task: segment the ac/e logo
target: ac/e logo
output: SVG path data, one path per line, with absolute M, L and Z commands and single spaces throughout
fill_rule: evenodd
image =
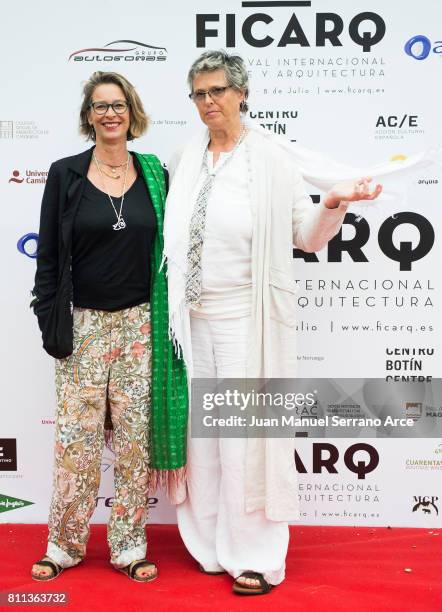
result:
M 393 128 L 412 127 L 419 127 L 417 122 L 418 116 L 416 115 L 410 115 L 404 114 L 402 117 L 393 115 L 389 116 L 379 116 L 376 123 L 376 127 L 389 127 Z

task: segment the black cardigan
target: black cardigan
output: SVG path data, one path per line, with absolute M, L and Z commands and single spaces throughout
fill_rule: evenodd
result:
M 58 160 L 50 166 L 41 206 L 40 225 L 37 252 L 37 267 L 33 292 L 34 299 L 31 304 L 37 317 L 43 340 L 43 346 L 50 355 L 59 358 L 68 356 L 72 351 L 72 287 L 71 264 L 73 223 L 85 186 L 94 146 L 82 153 Z M 133 159 L 138 173 L 141 173 L 141 167 L 135 155 Z M 167 187 L 169 177 L 165 169 Z

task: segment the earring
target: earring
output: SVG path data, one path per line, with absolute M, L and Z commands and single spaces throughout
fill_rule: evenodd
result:
M 246 103 L 245 100 L 242 100 L 239 107 L 240 112 L 245 112 Z

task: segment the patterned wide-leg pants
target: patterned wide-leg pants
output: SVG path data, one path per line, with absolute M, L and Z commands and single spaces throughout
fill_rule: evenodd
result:
M 100 480 L 102 454 L 104 443 L 104 422 L 108 405 L 113 423 L 115 496 L 108 528 L 108 540 L 112 562 L 117 568 L 146 557 L 146 540 L 144 527 L 147 514 L 148 450 L 148 433 L 151 385 L 151 356 L 150 309 L 148 303 L 115 312 L 74 308 L 74 350 L 72 356 L 56 361 L 57 414 L 56 418 L 54 488 L 48 524 L 49 530 L 47 555 L 65 568 L 80 562 L 85 555 L 89 532 L 89 520 L 95 508 Z

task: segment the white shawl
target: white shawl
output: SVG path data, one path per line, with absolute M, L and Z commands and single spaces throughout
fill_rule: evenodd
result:
M 193 196 L 196 183 L 200 174 L 204 152 L 209 140 L 208 130 L 204 129 L 195 135 L 181 151 L 175 154 L 170 163 L 171 184 L 167 200 L 164 227 L 164 257 L 167 261 L 168 275 L 169 323 L 171 336 L 178 350 L 182 352 L 187 368 L 190 382 L 193 372 L 189 311 L 184 299 L 187 264 L 189 225 L 195 202 Z M 255 130 L 287 151 L 293 158 L 293 163 L 307 182 L 324 191 L 329 190 L 336 182 L 368 176 L 381 180 L 392 176 L 399 182 L 409 170 L 428 165 L 432 160 L 429 152 L 417 154 L 402 160 L 385 162 L 371 167 L 355 167 L 340 163 L 322 154 L 310 150 L 296 143 L 291 143 L 283 137 L 272 133 L 250 119 L 246 119 L 245 123 L 249 130 Z

